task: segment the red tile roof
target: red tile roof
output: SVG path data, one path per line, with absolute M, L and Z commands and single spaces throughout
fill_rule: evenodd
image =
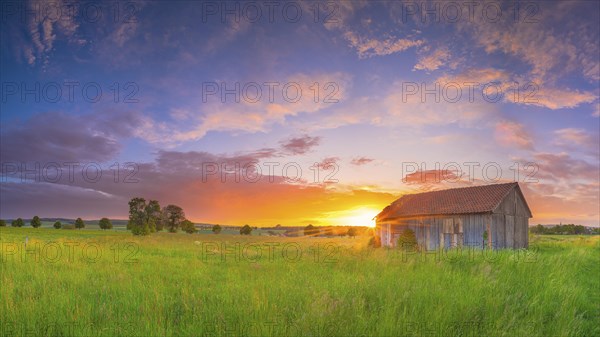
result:
M 518 187 L 518 183 L 508 183 L 458 188 L 414 194 L 405 195 L 398 199 L 388 206 L 381 212 L 376 217 L 378 221 L 394 218 L 415 216 L 434 215 L 462 214 L 477 213 L 488 213 L 493 211 L 513 188 Z

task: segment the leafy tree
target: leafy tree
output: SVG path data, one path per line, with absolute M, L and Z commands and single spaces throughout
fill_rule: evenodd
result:
M 417 243 L 416 236 L 413 230 L 409 229 L 404 229 L 398 238 L 398 247 L 402 249 L 418 249 Z
M 0 227 L 6 227 L 6 221 L 2 219 L 0 219 Z
M 315 227 L 311 224 L 310 224 L 304 228 L 304 235 L 307 236 L 313 236 L 318 235 L 319 231 L 319 229 Z
M 103 217 L 99 222 L 99 227 L 104 230 L 108 229 L 112 229 L 113 227 L 112 223 L 109 218 Z
M 182 230 L 189 234 L 193 234 L 193 233 L 197 232 L 197 230 L 194 223 L 186 219 L 187 220 L 183 220 L 180 225 Z
M 534 234 L 544 234 L 545 232 L 545 227 L 543 225 L 539 224 L 534 227 L 531 228 L 531 232 Z
M 80 229 L 85 227 L 85 223 L 84 222 L 81 218 L 77 218 L 75 222 L 75 228 Z
M 167 225 L 167 218 L 166 213 L 164 208 L 160 210 L 160 213 L 155 225 L 156 225 L 156 232 L 164 230 Z
M 251 235 L 252 230 L 254 230 L 250 226 L 246 224 L 240 230 L 240 234 L 243 235 Z
M 53 226 L 54 226 L 55 229 L 59 229 L 63 226 L 62 225 L 60 221 L 56 221 Z
M 127 229 L 132 231 L 133 235 L 146 235 L 150 234 L 150 229 L 146 221 L 145 210 L 147 205 L 145 199 L 137 197 L 131 199 L 128 204 L 129 206 L 129 220 L 127 225 Z
M 129 220 L 127 225 L 127 229 L 132 231 L 133 235 L 147 235 L 158 230 L 162 230 L 163 226 L 163 221 L 162 220 L 163 216 L 158 201 L 154 200 L 149 200 L 148 202 L 143 198 L 136 197 L 131 199 L 129 202 Z
M 350 227 L 349 229 L 348 227 L 347 235 L 351 237 L 355 237 L 357 233 L 357 232 L 356 228 L 352 227 Z
M 146 206 L 145 205 L 144 211 L 145 221 L 148 225 L 150 232 L 156 232 L 158 225 L 162 230 L 162 224 L 158 224 L 162 219 L 162 214 L 160 206 L 157 200 L 150 200 Z
M 221 226 L 217 224 L 213 226 L 212 230 L 214 234 L 219 234 L 222 230 Z
M 166 226 L 169 232 L 175 233 L 180 227 L 181 223 L 185 220 L 185 215 L 181 207 L 174 205 L 167 205 L 163 210 L 166 222 Z
M 17 219 L 12 221 L 11 224 L 12 227 L 22 227 L 24 226 L 24 222 L 22 218 L 17 218 Z
M 35 228 L 39 228 L 41 226 L 41 222 L 39 216 L 34 216 L 32 220 L 31 221 L 31 226 Z

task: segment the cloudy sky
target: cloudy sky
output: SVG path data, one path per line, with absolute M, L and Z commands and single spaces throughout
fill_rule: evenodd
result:
M 48 2 L 2 2 L 1 61 L 2 97 L 0 120 L 2 173 L 0 218 L 39 217 L 127 218 L 128 202 L 134 195 L 182 206 L 190 219 L 198 222 L 253 225 L 360 224 L 402 194 L 426 190 L 519 180 L 535 217 L 530 223 L 575 223 L 599 225 L 599 80 L 600 4 L 591 1 L 545 2 L 489 2 L 466 5 L 462 2 L 338 1 L 256 2 L 252 3 L 177 1 L 63 3 L 55 0 Z

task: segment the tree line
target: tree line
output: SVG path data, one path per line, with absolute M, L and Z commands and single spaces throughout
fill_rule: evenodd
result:
M 564 235 L 571 235 L 594 234 L 600 234 L 600 228 L 589 228 L 582 225 L 566 224 L 565 225 L 545 226 L 539 224 L 530 228 L 530 232 L 533 234 Z
M 113 227 L 112 223 L 111 223 L 110 219 L 106 218 L 102 218 L 99 222 L 99 227 L 102 229 L 112 229 Z M 38 228 L 42 226 L 41 220 L 39 216 L 34 216 L 30 222 L 30 225 L 34 228 Z M 19 217 L 11 222 L 11 227 L 21 227 L 25 226 L 25 221 Z M 80 218 L 75 219 L 74 228 L 80 229 L 85 228 L 85 222 Z M 60 229 L 65 227 L 60 221 L 56 221 L 52 226 L 56 229 Z M 7 224 L 5 220 L 0 220 L 0 227 L 6 227 Z
M 174 233 L 180 230 L 190 234 L 196 233 L 197 229 L 194 223 L 187 219 L 182 208 L 174 204 L 170 204 L 162 208 L 157 200 L 146 200 L 140 197 L 135 197 L 129 201 L 129 219 L 127 225 L 127 229 L 131 231 L 134 235 L 147 235 L 164 230 Z M 240 234 L 245 235 L 250 235 L 253 229 L 249 225 L 245 225 L 240 230 Z M 213 234 L 218 234 L 222 231 L 222 227 L 217 224 L 212 227 Z
M 319 227 L 310 224 L 304 227 L 303 234 L 306 236 L 348 236 L 353 237 L 364 234 L 368 230 L 364 227 L 357 227 L 349 226 L 348 228 L 340 227 L 327 226 Z

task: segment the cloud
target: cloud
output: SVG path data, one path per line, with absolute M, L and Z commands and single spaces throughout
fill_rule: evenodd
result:
M 533 160 L 528 161 L 534 163 L 540 168 L 534 177 L 541 179 L 546 179 L 550 181 L 561 181 L 567 184 L 584 181 L 593 182 L 597 182 L 600 171 L 598 164 L 592 164 L 585 160 L 575 158 L 565 152 L 555 153 L 540 152 L 533 155 Z M 520 162 L 526 162 L 521 159 Z
M 410 48 L 419 46 L 423 44 L 424 40 L 399 39 L 391 37 L 384 40 L 380 40 L 375 38 L 368 38 L 362 37 L 351 31 L 344 32 L 344 37 L 349 43 L 349 45 L 357 51 L 359 58 L 363 59 L 375 56 L 383 56 L 401 52 Z
M 459 85 L 463 88 L 463 93 L 467 91 L 467 85 L 473 85 L 478 91 L 483 90 L 484 86 L 489 85 L 494 85 L 494 87 L 488 87 L 487 97 L 494 97 L 497 88 L 503 95 L 503 101 L 517 104 L 532 105 L 548 108 L 553 110 L 567 108 L 573 108 L 582 104 L 591 103 L 597 100 L 598 96 L 589 91 L 572 90 L 564 88 L 553 87 L 540 81 L 531 81 L 525 80 L 520 76 L 511 74 L 507 71 L 498 69 L 488 68 L 472 68 L 457 74 L 442 76 L 435 81 L 441 85 L 445 85 L 451 83 L 455 83 Z M 518 82 L 518 91 L 516 85 L 514 84 Z
M 284 152 L 293 155 L 300 155 L 305 154 L 310 151 L 314 147 L 320 144 L 321 138 L 319 137 L 313 137 L 306 135 L 300 137 L 292 138 L 283 142 L 281 142 L 281 146 Z
M 501 121 L 495 124 L 495 130 L 494 134 L 497 141 L 501 144 L 505 146 L 515 146 L 520 149 L 529 150 L 533 150 L 533 141 L 531 137 L 526 130 L 524 125 L 520 124 L 516 122 L 508 121 Z
M 521 183 L 520 186 L 534 215 L 533 219 L 530 220 L 530 224 L 544 223 L 548 224 L 569 223 L 574 222 L 578 224 L 598 226 L 600 217 L 598 210 L 600 186 L 597 181 L 591 181 L 586 183 L 576 183 L 572 182 L 564 184 L 560 184 L 555 182 L 547 183 Z
M 441 183 L 442 181 L 446 181 L 453 182 L 458 181 L 461 177 L 457 176 L 454 171 L 450 170 L 425 170 L 423 171 L 419 171 L 405 175 L 403 182 L 410 184 L 424 184 Z
M 333 73 L 310 74 L 298 73 L 288 76 L 284 82 L 275 82 L 271 80 L 255 81 L 252 83 L 261 83 L 259 86 L 262 93 L 258 99 L 249 96 L 256 92 L 249 89 L 245 92 L 243 88 L 246 83 L 240 85 L 239 101 L 235 101 L 232 95 L 224 103 L 219 96 L 207 96 L 207 103 L 202 103 L 203 111 L 196 126 L 192 130 L 177 131 L 175 135 L 161 138 L 166 142 L 181 142 L 200 139 L 211 131 L 267 132 L 272 126 L 285 123 L 288 118 L 303 113 L 309 114 L 332 107 L 347 97 L 349 89 L 352 85 L 351 77 L 344 73 L 337 72 Z M 261 84 L 268 82 L 273 83 L 274 95 L 268 85 Z M 314 87 L 317 82 L 318 89 Z
M 1 137 L 2 141 L 0 145 L 3 162 L 53 162 L 76 161 L 103 161 L 110 160 L 120 151 L 121 147 L 119 140 L 134 135 L 136 131 L 136 127 L 140 125 L 140 118 L 136 113 L 110 112 L 101 114 L 73 115 L 57 112 L 50 112 L 35 115 L 24 123 L 3 126 Z
M 498 112 L 498 106 L 486 102 L 482 99 L 470 102 L 463 92 L 462 99 L 450 104 L 439 89 L 436 94 L 424 95 L 425 89 L 435 88 L 436 83 L 399 82 L 392 83 L 391 88 L 381 103 L 377 102 L 375 106 L 382 106 L 389 116 L 380 116 L 381 124 L 390 125 L 409 125 L 415 127 L 429 125 L 446 125 L 456 123 L 463 126 L 474 126 L 484 120 L 494 119 Z M 417 91 L 411 94 L 412 89 Z
M 487 68 L 468 68 L 457 74 L 449 75 L 445 75 L 438 78 L 436 82 L 445 84 L 446 83 L 457 83 L 464 86 L 467 83 L 477 83 L 481 85 L 494 82 L 508 82 L 511 78 L 510 74 L 506 71 L 501 69 Z
M 531 67 L 531 76 L 538 82 L 542 83 L 555 81 L 567 73 L 577 71 L 591 81 L 597 81 L 600 77 L 597 58 L 599 45 L 593 41 L 599 40 L 598 31 L 590 27 L 588 21 L 579 19 L 581 15 L 597 12 L 591 3 L 581 2 L 560 3 L 556 2 L 544 2 L 539 4 L 538 11 L 533 15 L 529 15 L 529 20 L 515 20 L 511 15 L 503 15 L 497 23 L 490 20 L 469 20 L 458 24 L 459 30 L 468 32 L 479 45 L 489 54 L 500 52 L 517 57 Z M 500 8 L 501 3 L 496 2 Z
M 588 145 L 593 144 L 598 145 L 598 142 L 594 141 L 592 136 L 583 129 L 569 128 L 565 128 L 563 129 L 555 130 L 554 132 L 559 138 L 559 144 L 570 143 L 578 145 Z
M 574 108 L 582 104 L 595 102 L 598 98 L 593 92 L 574 90 L 550 88 L 545 88 L 541 86 L 538 86 L 536 92 L 528 91 L 532 96 L 523 102 L 527 104 L 545 107 L 553 110 L 565 108 Z
M 120 23 L 112 33 L 112 40 L 115 45 L 119 47 L 123 47 L 126 43 L 134 37 L 138 29 L 138 22 L 134 21 L 124 22 Z
M 597 158 L 600 157 L 600 141 L 598 133 L 591 133 L 583 129 L 573 128 L 562 128 L 564 129 L 555 130 L 554 133 L 557 138 L 554 142 L 556 145 L 572 153 L 578 152 L 593 156 Z
M 237 19 L 233 16 L 226 16 L 227 20 L 225 25 L 220 24 L 219 27 L 221 26 L 225 27 L 223 29 L 212 33 L 210 38 L 206 42 L 203 47 L 203 51 L 206 53 L 214 53 L 228 44 L 234 41 L 239 37 L 245 33 L 250 29 L 251 25 L 250 21 L 243 19 L 241 20 Z
M 370 163 L 374 161 L 374 159 L 366 157 L 356 157 L 351 160 L 351 164 L 353 165 L 360 166 Z
M 3 181 L 0 185 L 0 202 L 2 206 L 0 217 L 5 218 L 14 218 L 19 217 L 30 218 L 36 215 L 43 217 L 81 217 L 85 219 L 98 219 L 102 217 L 117 218 L 126 218 L 124 211 L 128 201 L 127 197 L 111 195 L 104 192 L 87 187 L 86 188 L 45 182 L 31 183 L 19 183 Z
M 431 71 L 435 70 L 439 68 L 447 62 L 450 57 L 450 53 L 447 47 L 439 48 L 432 53 L 428 55 L 421 57 L 418 62 L 414 67 L 414 69 L 419 70 L 424 70 Z
M 332 169 L 336 170 L 336 168 L 340 159 L 339 157 L 327 157 L 323 159 L 322 158 L 321 162 L 317 163 L 317 165 L 320 169 L 327 170 L 332 170 Z
M 27 20 L 27 30 L 29 34 L 29 44 L 22 46 L 24 54 L 29 65 L 41 64 L 47 66 L 50 55 L 54 49 L 54 46 L 58 36 L 62 36 L 70 43 L 81 45 L 87 42 L 77 36 L 79 25 L 74 15 L 61 15 L 56 13 L 56 8 L 63 9 L 68 8 L 62 0 L 57 0 L 49 4 L 44 2 L 32 1 L 27 1 L 23 3 L 27 8 L 28 15 L 24 16 Z
M 433 144 L 444 144 L 455 143 L 461 141 L 470 139 L 463 134 L 446 134 L 444 135 L 439 135 L 425 138 L 426 141 Z

